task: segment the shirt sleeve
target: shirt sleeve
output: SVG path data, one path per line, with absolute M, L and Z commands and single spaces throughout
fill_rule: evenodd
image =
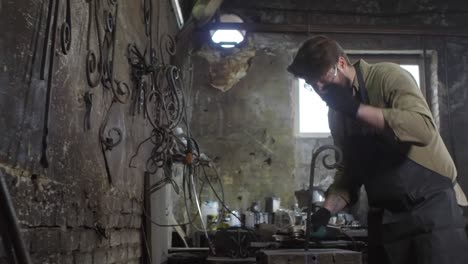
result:
M 344 141 L 344 117 L 338 113 L 332 110 L 330 110 L 328 115 L 331 134 L 333 138 L 334 144 L 337 147 L 341 150 L 343 154 L 342 161 L 338 164 L 335 175 L 333 184 L 329 188 L 327 191 L 327 195 L 333 194 L 339 196 L 346 201 L 347 205 L 353 205 L 357 201 L 359 189 L 360 186 L 357 185 L 346 171 L 346 151 Z
M 407 142 L 422 146 L 428 145 L 437 133 L 429 108 L 420 90 L 415 81 L 409 73 L 397 65 L 390 67 L 384 72 L 382 91 L 385 103 L 387 108 L 383 108 L 383 114 L 386 124 L 391 130 L 396 140 L 400 142 Z

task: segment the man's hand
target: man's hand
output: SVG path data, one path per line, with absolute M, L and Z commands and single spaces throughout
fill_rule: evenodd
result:
M 312 232 L 313 230 L 312 236 L 314 236 L 314 233 L 323 233 L 318 231 L 321 229 L 325 229 L 329 221 L 331 216 L 331 212 L 328 209 L 324 208 L 320 208 L 319 210 L 312 215 L 311 216 L 310 222 L 312 227 Z
M 329 107 L 337 111 L 347 115 L 352 118 L 356 118 L 356 117 L 360 104 L 353 96 L 352 89 L 351 87 L 342 87 L 336 84 L 332 83 L 325 86 L 323 90 L 326 90 L 326 94 L 321 95 L 322 99 L 326 102 Z

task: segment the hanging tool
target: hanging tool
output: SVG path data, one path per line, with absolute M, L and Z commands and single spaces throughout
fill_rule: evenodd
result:
M 41 155 L 40 162 L 43 168 L 48 168 L 49 165 L 47 156 L 48 136 L 48 127 L 50 107 L 52 84 L 52 78 L 54 67 L 54 60 L 56 40 L 56 35 L 58 15 L 60 1 L 56 1 L 54 10 L 53 17 L 53 22 L 50 28 L 48 27 L 46 31 L 48 33 L 52 30 L 51 39 L 51 47 L 48 53 L 47 51 L 49 34 L 46 34 L 45 44 L 44 46 L 45 50 L 42 55 L 44 56 L 49 53 L 49 57 L 47 85 L 46 98 L 45 107 L 44 120 L 42 140 L 42 151 Z M 48 22 L 51 18 L 53 14 L 49 13 Z M 54 6 L 54 4 L 49 3 L 49 7 Z M 41 72 L 42 77 L 44 77 L 44 72 Z M 51 2 L 55 2 L 54 0 L 50 0 Z
M 71 45 L 72 36 L 71 19 L 71 5 L 70 0 L 67 0 L 66 14 L 66 18 L 65 21 L 61 26 L 61 45 L 62 51 L 65 55 L 69 52 Z
M 96 0 L 91 0 L 88 2 L 89 8 L 88 24 L 87 41 L 86 69 L 86 72 L 88 84 L 92 89 L 98 85 L 101 78 L 102 66 L 102 57 L 101 38 L 98 18 L 97 14 L 98 10 L 98 5 Z M 97 38 L 99 57 L 97 57 L 96 53 L 91 47 L 91 33 L 93 26 L 93 19 L 94 21 Z
M 84 120 L 84 130 L 90 130 L 91 128 L 91 123 L 90 118 L 92 107 L 92 96 L 93 94 L 89 91 L 88 91 L 84 94 L 84 98 L 85 106 L 86 110 Z

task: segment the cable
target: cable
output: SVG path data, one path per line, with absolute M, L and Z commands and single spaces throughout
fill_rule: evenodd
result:
M 146 62 L 145 57 L 146 51 L 143 53 L 139 51 L 135 44 L 131 44 L 127 47 L 128 53 L 128 61 L 132 69 L 132 75 L 137 84 L 137 88 L 133 100 L 132 114 L 140 113 L 141 105 L 143 105 L 144 117 L 147 116 L 150 124 L 153 128 L 151 142 L 155 145 L 146 163 L 146 170 L 153 174 L 160 168 L 164 168 L 165 178 L 171 179 L 171 171 L 170 167 L 173 162 L 172 159 L 173 154 L 178 152 L 175 149 L 177 138 L 171 131 L 178 126 L 183 117 L 186 112 L 185 105 L 185 100 L 183 90 L 179 76 L 179 71 L 175 66 L 169 65 L 158 65 L 156 60 L 150 59 L 150 63 Z M 149 75 L 150 86 L 153 90 L 150 92 L 146 92 L 143 76 Z M 132 156 L 131 162 L 137 154 L 142 144 L 149 139 L 145 139 L 138 146 L 136 154 Z M 174 187 L 177 186 L 173 183 Z
M 208 245 L 212 254 L 215 255 L 216 255 L 210 238 L 209 237 L 206 227 L 205 221 L 204 221 L 203 217 L 200 217 L 202 225 L 203 226 L 205 235 L 208 242 Z M 196 202 L 198 211 L 199 211 L 200 216 L 202 216 L 200 205 L 196 191 L 196 188 L 194 183 L 193 182 L 193 174 L 192 174 L 188 176 L 190 176 L 192 182 L 192 186 Z M 211 184 L 210 185 L 211 187 Z
M 186 194 L 185 189 L 185 184 L 183 187 L 184 202 L 186 210 L 187 216 L 189 219 L 189 223 L 192 224 L 193 224 L 194 220 L 198 215 L 198 211 L 197 211 L 195 216 L 191 219 L 190 216 L 189 208 L 188 207 Z M 204 182 L 202 182 L 202 184 L 200 188 L 199 195 L 200 197 L 204 187 Z M 185 175 L 185 171 L 184 172 L 184 177 Z M 185 179 L 185 178 L 186 177 L 182 178 Z M 185 165 L 184 168 L 185 169 Z M 185 180 L 184 181 L 185 183 Z M 190 189 L 189 190 L 190 192 Z
M 197 226 L 194 221 L 192 222 L 191 226 L 196 230 L 201 232 L 205 232 L 205 228 L 206 230 L 210 228 L 214 225 L 214 226 L 218 226 L 220 222 L 221 218 L 222 217 L 218 217 L 218 219 L 216 223 L 208 223 L 206 227 L 207 228 Z M 201 195 L 205 181 L 202 181 L 199 174 L 199 170 L 197 166 L 195 166 L 193 171 L 194 175 L 198 181 L 200 181 L 202 186 L 200 189 L 198 196 L 199 197 L 201 197 Z M 193 205 L 193 201 L 191 199 L 192 203 Z M 188 206 L 185 207 L 188 208 Z M 202 217 L 204 216 L 199 216 Z M 185 173 L 184 175 L 186 175 Z M 201 204 L 201 201 L 200 202 Z
M 198 210 L 193 217 L 189 216 L 192 214 L 189 211 L 186 196 L 186 191 L 184 187 L 183 190 L 184 202 L 187 214 L 188 220 L 188 222 L 180 224 L 171 224 L 169 225 L 165 224 L 161 224 L 157 222 L 148 215 L 147 215 L 145 210 L 143 207 L 143 215 L 153 224 L 160 227 L 172 227 L 179 226 L 192 225 L 199 214 Z M 199 192 L 199 197 L 202 192 L 204 188 L 204 182 L 202 182 Z M 146 191 L 146 195 L 148 195 L 151 193 L 147 193 Z
M 132 100 L 131 111 L 133 116 L 143 113 L 143 118 L 147 119 L 152 129 L 150 136 L 144 139 L 139 143 L 135 152 L 130 159 L 129 167 L 135 168 L 133 161 L 138 155 L 142 146 L 148 142 L 153 145 L 145 164 L 145 173 L 151 175 L 162 169 L 163 177 L 158 181 L 145 190 L 145 195 L 150 195 L 164 188 L 170 182 L 177 193 L 179 188 L 173 178 L 173 162 L 184 162 L 182 190 L 188 222 L 175 225 L 167 225 L 158 223 L 143 211 L 144 216 L 149 219 L 152 224 L 163 227 L 172 227 L 190 225 L 197 228 L 194 223 L 197 217 L 200 216 L 205 234 L 208 237 L 205 221 L 202 217 L 200 199 L 206 183 L 199 178 L 200 147 L 198 143 L 191 135 L 186 102 L 186 91 L 181 75 L 180 69 L 173 65 L 167 64 L 164 59 L 165 53 L 172 57 L 176 52 L 174 38 L 168 34 L 160 34 L 161 5 L 158 1 L 157 43 L 159 47 L 159 59 L 156 52 L 153 48 L 153 43 L 151 25 L 153 11 L 151 2 L 145 0 L 144 11 L 146 32 L 149 39 L 149 50 L 147 45 L 143 53 L 134 43 L 127 46 L 128 60 L 132 73 L 132 80 L 135 84 Z M 173 131 L 177 126 L 185 127 L 186 135 L 175 135 Z M 194 205 L 198 208 L 196 215 L 192 215 L 191 210 Z M 200 185 L 198 193 L 194 176 Z M 224 190 L 220 183 L 223 199 L 224 199 Z M 221 182 L 219 175 L 217 175 L 219 183 Z
M 208 177 L 204 168 L 207 165 L 201 165 L 202 168 L 208 183 L 217 198 L 221 203 L 224 209 L 228 211 L 229 213 L 235 217 L 242 223 L 242 220 L 225 205 L 224 200 L 224 196 L 223 199 L 221 199 L 218 194 L 215 190 Z M 257 236 L 254 231 L 249 228 L 248 228 L 244 226 L 239 227 L 246 230 L 256 239 L 254 240 L 258 241 L 259 240 Z M 210 162 L 210 166 L 209 167 L 213 166 Z
M 154 219 L 153 221 L 152 217 L 146 214 L 146 210 L 144 208 L 143 211 L 143 215 L 153 224 L 160 227 L 171 227 L 182 226 L 190 224 L 192 223 L 187 222 L 189 223 L 175 224 L 163 224 L 157 223 Z
M 221 179 L 217 170 L 213 166 L 211 163 L 210 164 L 208 167 L 215 171 L 215 174 L 217 179 L 219 183 L 219 185 L 221 189 L 221 195 L 222 199 L 219 199 L 219 197 L 217 197 L 223 204 L 225 200 L 225 198 L 224 189 L 222 184 Z M 206 178 L 207 179 L 209 184 L 210 184 L 210 187 L 212 187 L 211 182 L 208 178 L 207 174 L 204 167 L 207 165 L 201 165 L 202 168 Z M 216 196 L 216 194 L 217 194 L 215 190 L 212 188 Z
M 152 135 L 148 137 L 138 144 L 137 149 L 134 155 L 132 155 L 131 159 L 130 157 L 129 168 L 136 168 L 136 167 L 132 165 L 133 159 L 138 155 L 140 147 L 146 142 L 152 138 L 154 136 Z

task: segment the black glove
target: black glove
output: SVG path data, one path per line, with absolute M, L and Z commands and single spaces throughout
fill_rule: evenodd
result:
M 311 221 L 312 230 L 315 232 L 321 227 L 327 228 L 326 227 L 331 217 L 331 212 L 327 209 L 322 207 L 316 212 L 312 215 L 311 216 L 310 223 Z
M 357 113 L 360 103 L 353 97 L 352 88 L 350 87 L 342 87 L 336 84 L 332 83 L 325 86 L 324 89 L 327 92 L 320 97 L 326 102 L 329 107 L 337 111 L 347 115 L 352 118 L 356 118 Z

